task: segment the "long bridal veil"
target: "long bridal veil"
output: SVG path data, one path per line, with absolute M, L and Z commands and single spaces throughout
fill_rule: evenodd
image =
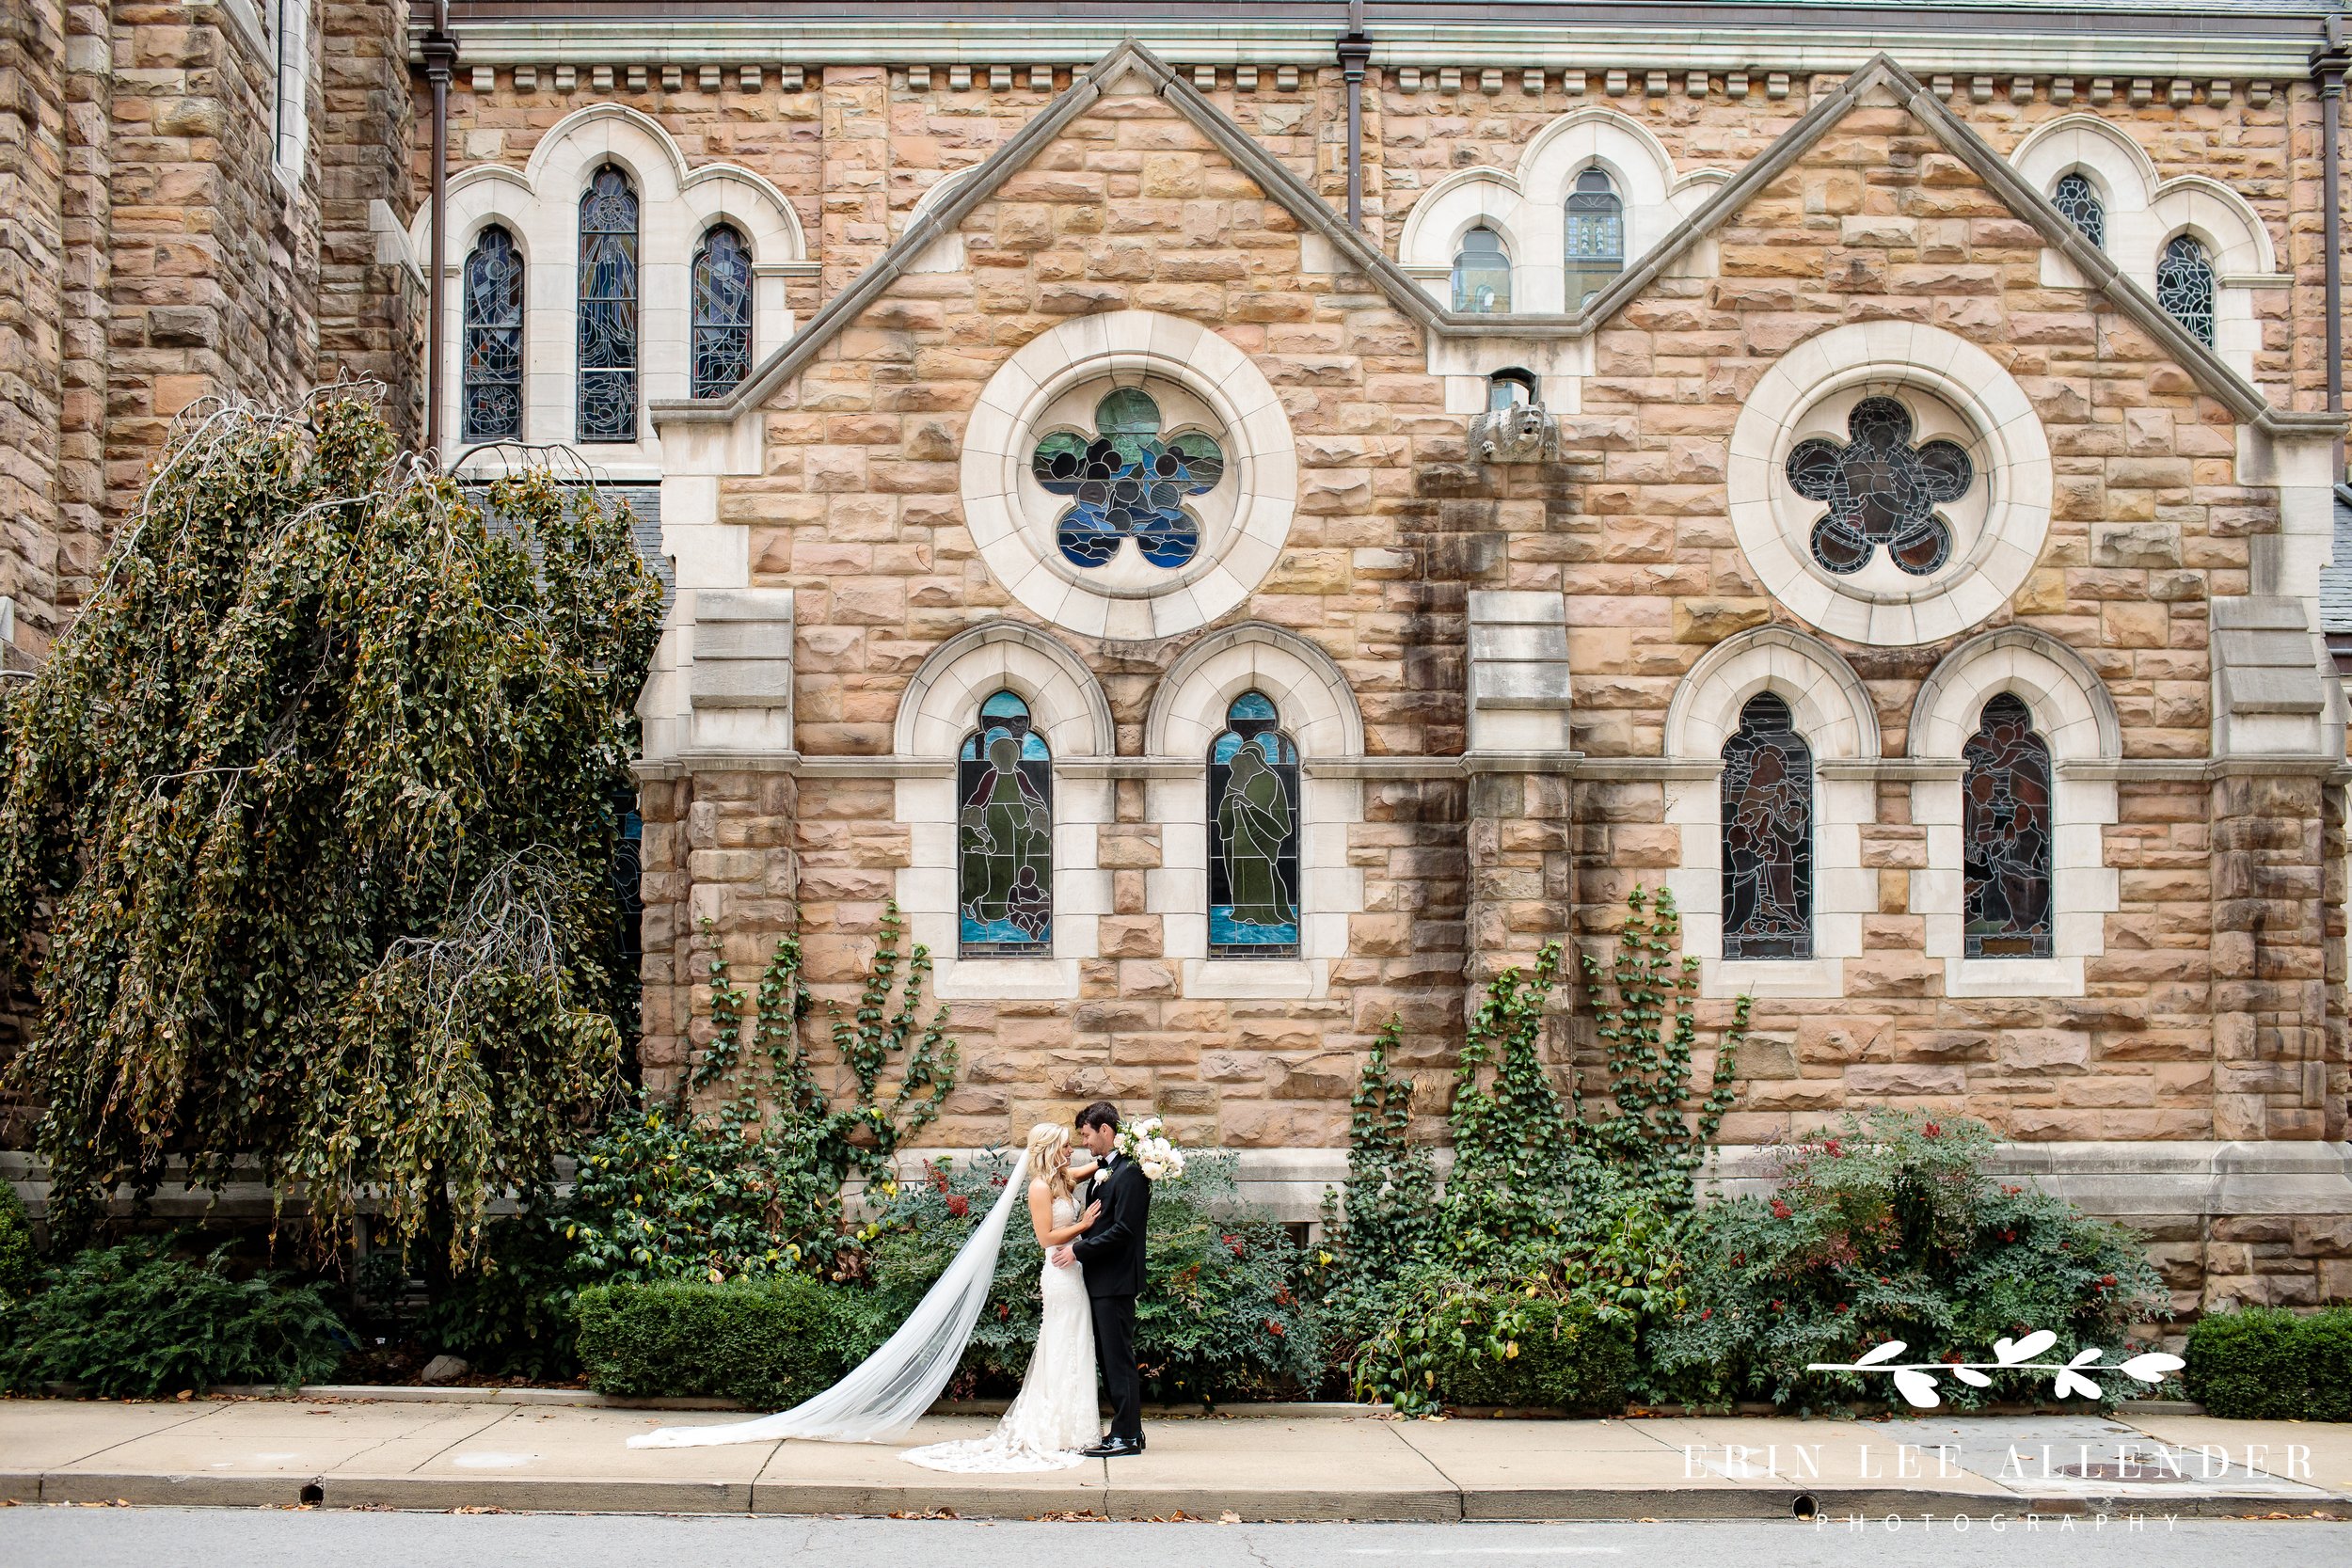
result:
M 1017 1163 L 994 1206 L 903 1324 L 874 1354 L 832 1386 L 787 1411 L 742 1422 L 666 1428 L 628 1438 L 631 1448 L 709 1446 L 792 1438 L 839 1442 L 890 1442 L 903 1435 L 940 1395 L 957 1367 L 993 1282 L 1008 1220 L 1027 1188 L 1025 1160 Z

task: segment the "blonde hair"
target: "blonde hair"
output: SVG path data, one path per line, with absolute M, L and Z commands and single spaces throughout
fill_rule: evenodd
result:
M 1050 1190 L 1057 1196 L 1069 1196 L 1075 1185 L 1068 1176 L 1068 1161 L 1065 1157 L 1073 1140 L 1070 1129 L 1056 1123 L 1040 1123 L 1033 1127 L 1025 1143 L 1025 1169 L 1031 1180 L 1046 1180 Z

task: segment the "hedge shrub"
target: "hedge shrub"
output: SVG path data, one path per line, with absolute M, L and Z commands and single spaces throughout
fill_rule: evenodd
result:
M 602 1393 L 635 1397 L 718 1395 L 765 1411 L 786 1409 L 829 1386 L 846 1370 L 841 1331 L 849 1305 L 844 1290 L 804 1275 L 780 1275 L 719 1284 L 677 1282 L 617 1282 L 582 1291 L 577 1301 L 578 1350 L 591 1387 Z
M 40 1269 L 33 1240 L 28 1217 L 11 1184 L 0 1179 L 0 1299 L 24 1296 L 32 1289 Z
M 1432 1360 L 1433 1392 L 1447 1404 L 1555 1409 L 1573 1415 L 1617 1415 L 1625 1409 L 1635 1370 L 1634 1315 L 1609 1309 L 1583 1299 L 1489 1289 L 1451 1295 L 1431 1311 L 1428 1335 L 1438 1347 Z
M 2281 1309 L 2256 1308 L 2207 1316 L 2188 1335 L 2184 1376 L 2190 1397 L 2203 1403 L 2209 1415 L 2223 1418 L 2352 1421 L 2352 1308 L 2337 1307 L 2305 1317 Z
M 229 1274 L 224 1250 L 199 1260 L 169 1257 L 157 1241 L 84 1251 L 42 1275 L 42 1288 L 27 1300 L 0 1310 L 0 1387 L 22 1392 L 54 1381 L 75 1384 L 103 1398 L 150 1398 L 222 1384 L 263 1384 L 285 1386 L 326 1381 L 354 1343 L 316 1284 L 290 1285 L 272 1274 L 236 1279 Z

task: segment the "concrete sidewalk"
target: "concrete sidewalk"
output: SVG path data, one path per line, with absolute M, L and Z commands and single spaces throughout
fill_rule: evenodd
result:
M 727 1415 L 460 1401 L 273 1399 L 155 1403 L 0 1400 L 0 1498 L 19 1502 L 497 1509 L 578 1512 L 877 1514 L 943 1511 L 980 1519 L 1083 1514 L 1122 1519 L 1234 1515 L 1245 1521 L 1355 1519 L 1430 1521 L 1787 1516 L 1809 1509 L 1834 1515 L 2131 1513 L 2150 1514 L 2352 1516 L 2352 1428 L 2169 1416 L 1965 1417 L 1883 1422 L 1806 1421 L 1778 1418 L 1406 1421 L 1368 1415 L 1228 1416 L 1152 1422 L 1145 1456 L 1041 1475 L 946 1476 L 907 1465 L 895 1447 L 770 1443 L 692 1449 L 630 1450 L 624 1439 L 661 1424 L 734 1419 Z M 928 1418 L 909 1444 L 977 1434 L 991 1424 L 984 1417 Z

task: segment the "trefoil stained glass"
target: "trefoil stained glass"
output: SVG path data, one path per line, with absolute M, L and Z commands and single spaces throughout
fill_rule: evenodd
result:
M 1808 745 L 1794 732 L 1791 712 L 1782 697 L 1767 691 L 1751 699 L 1742 709 L 1740 728 L 1724 745 L 1722 783 L 1723 953 L 1725 959 L 1809 958 L 1813 956 L 1813 768 Z
M 1966 958 L 2049 958 L 2054 950 L 2052 767 L 2048 745 L 2033 731 L 2030 711 L 2018 697 L 2003 692 L 1985 703 L 1979 730 L 1963 747 L 1964 938 Z
M 1300 953 L 1300 832 L 1298 752 L 1281 728 L 1275 704 L 1259 690 L 1241 694 L 1229 707 L 1225 729 L 1212 743 L 1208 771 L 1210 858 L 1209 891 L 1210 953 L 1216 958 L 1293 958 Z
M 991 696 L 980 705 L 977 728 L 966 738 L 959 760 L 957 839 L 961 955 L 964 957 L 1049 957 L 1052 932 L 1052 759 L 1045 739 L 1035 733 L 1026 702 L 1007 689 Z

